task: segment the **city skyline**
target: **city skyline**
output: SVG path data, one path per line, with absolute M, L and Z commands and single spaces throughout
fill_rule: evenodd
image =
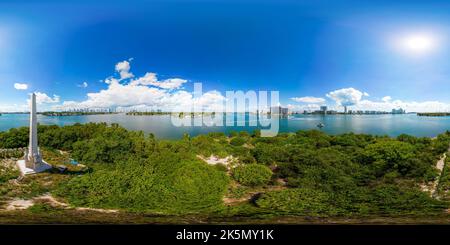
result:
M 3 1 L 0 5 L 0 48 L 3 54 L 0 60 L 0 112 L 26 111 L 28 107 L 27 97 L 34 91 L 41 111 L 73 109 L 77 107 L 94 108 L 129 107 L 168 110 L 172 107 L 191 103 L 194 83 L 202 82 L 204 92 L 201 102 L 209 107 L 221 102 L 226 91 L 280 91 L 280 105 L 295 110 L 317 110 L 325 104 L 331 110 L 343 111 L 344 105 L 353 110 L 386 111 L 401 108 L 409 112 L 439 112 L 450 111 L 450 101 L 445 90 L 450 70 L 448 40 L 450 16 L 445 10 L 450 4 L 443 1 L 410 1 L 406 3 L 351 1 L 330 4 L 319 1 L 315 3 L 287 1 L 264 1 L 263 5 L 250 1 L 207 1 L 200 3 L 174 0 L 144 2 L 138 1 L 128 4 L 113 1 L 88 4 L 74 1 L 50 2 L 44 4 Z

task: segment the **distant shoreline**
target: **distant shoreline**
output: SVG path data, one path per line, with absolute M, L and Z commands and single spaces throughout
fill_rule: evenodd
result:
M 421 116 L 436 117 L 441 117 L 450 116 L 450 112 L 445 112 L 447 113 L 417 113 L 417 116 Z
M 60 112 L 47 111 L 43 112 L 38 112 L 37 114 L 48 116 L 68 116 L 91 115 L 101 115 L 120 114 L 124 114 L 128 116 L 151 116 L 170 115 L 174 113 L 174 112 L 111 112 Z M 328 116 L 333 116 L 340 115 L 338 116 L 347 115 L 351 116 L 372 115 L 406 115 L 415 114 L 418 116 L 437 117 L 441 117 L 450 116 L 450 112 L 412 112 L 397 114 L 393 114 L 388 112 L 384 113 L 346 113 L 325 113 L 327 114 L 319 113 L 300 113 L 295 112 L 287 114 L 290 116 L 302 115 L 307 116 L 321 116 L 319 115 Z M 209 112 L 194 112 L 196 113 L 188 112 L 175 112 L 177 114 L 188 115 L 193 115 L 197 116 L 202 114 L 205 115 L 213 115 L 217 113 Z M 29 112 L 0 112 L 0 115 L 25 114 L 29 114 Z M 235 114 L 241 114 L 245 113 L 252 114 L 258 114 L 255 112 L 238 112 Z M 228 112 L 224 114 L 231 114 L 233 112 Z

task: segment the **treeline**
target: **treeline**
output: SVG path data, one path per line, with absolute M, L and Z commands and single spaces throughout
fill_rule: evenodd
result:
M 93 169 L 90 173 L 72 179 L 55 190 L 55 194 L 65 198 L 74 205 L 107 208 L 116 208 L 134 211 L 175 213 L 204 212 L 226 215 L 230 212 L 242 214 L 248 212 L 278 215 L 283 214 L 330 216 L 339 215 L 390 215 L 436 213 L 448 208 L 448 203 L 432 198 L 420 189 L 419 184 L 434 180 L 438 174 L 434 166 L 441 155 L 449 149 L 450 132 L 445 132 L 434 139 L 401 135 L 395 138 L 361 134 L 328 135 L 316 130 L 280 134 L 276 137 L 262 138 L 257 130 L 252 134 L 245 132 L 234 132 L 229 135 L 214 133 L 192 137 L 186 135 L 180 140 L 156 140 L 151 134 L 146 136 L 143 132 L 129 131 L 115 124 L 111 125 L 90 123 L 62 127 L 52 126 L 38 126 L 40 146 L 70 151 L 73 158 Z M 287 183 L 287 189 L 264 192 L 253 198 L 252 202 L 231 209 L 224 207 L 222 200 L 232 180 L 251 189 L 256 186 L 275 185 L 280 179 Z M 0 133 L 0 148 L 13 148 L 27 146 L 28 128 L 20 128 Z M 196 155 L 225 157 L 231 155 L 238 160 L 238 167 L 231 172 L 232 179 L 227 173 L 227 168 L 207 165 Z M 251 212 L 246 208 L 252 206 Z
M 87 112 L 77 111 L 74 111 L 70 112 L 46 112 L 38 113 L 46 116 L 72 116 L 89 115 L 98 115 L 113 114 L 117 114 L 114 112 Z
M 179 117 L 192 116 L 190 117 L 205 115 L 214 115 L 217 113 L 213 112 L 170 112 L 159 111 L 153 112 L 155 111 L 147 112 L 139 112 L 133 111 L 131 112 L 127 112 L 126 115 L 135 116 L 144 116 L 163 115 L 174 115 L 178 114 Z
M 143 116 L 160 115 L 168 115 L 172 113 L 170 112 L 162 112 L 156 111 L 158 112 L 127 112 L 126 115 L 139 116 Z
M 429 116 L 433 117 L 442 116 L 450 116 L 450 113 L 443 113 L 439 112 L 437 113 L 417 113 L 418 116 Z

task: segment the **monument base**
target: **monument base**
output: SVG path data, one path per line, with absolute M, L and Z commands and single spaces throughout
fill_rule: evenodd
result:
M 37 173 L 45 171 L 52 168 L 52 166 L 44 161 L 42 161 L 42 163 L 37 165 L 35 169 L 27 168 L 25 164 L 25 160 L 18 160 L 17 163 L 17 165 L 22 175 L 34 174 Z

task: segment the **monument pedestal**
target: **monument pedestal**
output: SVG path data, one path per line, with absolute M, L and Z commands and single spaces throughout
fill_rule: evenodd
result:
M 45 171 L 52 168 L 52 166 L 44 161 L 43 160 L 40 164 L 36 164 L 35 169 L 26 167 L 26 165 L 25 160 L 18 160 L 17 163 L 17 165 L 22 175 L 34 174 L 37 173 Z

